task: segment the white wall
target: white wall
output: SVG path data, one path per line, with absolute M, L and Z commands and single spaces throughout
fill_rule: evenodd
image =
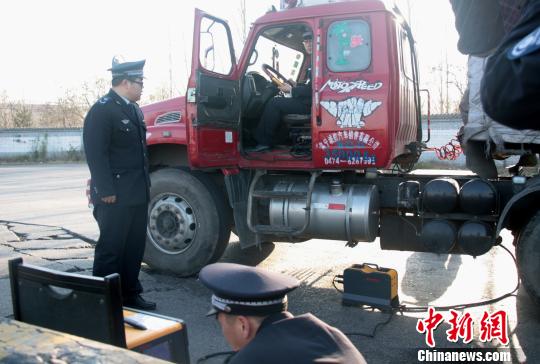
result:
M 45 153 L 44 157 L 51 158 L 63 157 L 70 153 L 82 151 L 82 129 L 0 129 L 0 160 L 7 160 L 19 158 L 36 153 Z

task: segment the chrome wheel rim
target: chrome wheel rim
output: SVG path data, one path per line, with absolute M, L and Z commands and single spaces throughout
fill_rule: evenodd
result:
M 191 247 L 196 236 L 197 232 L 197 223 L 195 214 L 193 209 L 187 201 L 178 194 L 167 193 L 156 196 L 151 202 L 149 206 L 149 214 L 147 231 L 147 235 L 151 243 L 159 250 L 166 254 L 174 255 L 183 253 Z

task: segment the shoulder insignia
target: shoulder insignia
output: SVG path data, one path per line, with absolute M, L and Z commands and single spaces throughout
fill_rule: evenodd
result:
M 104 97 L 100 98 L 98 102 L 101 104 L 105 104 L 111 99 L 107 96 L 102 96 Z
M 540 27 L 539 27 L 528 35 L 522 39 L 516 44 L 511 48 L 509 50 L 507 54 L 508 59 L 513 60 L 529 54 L 534 52 L 540 48 Z

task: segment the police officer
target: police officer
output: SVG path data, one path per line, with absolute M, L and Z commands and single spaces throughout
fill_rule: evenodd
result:
M 258 144 L 254 147 L 245 151 L 250 152 L 262 152 L 271 149 L 272 145 L 279 144 L 278 132 L 280 125 L 282 116 L 288 114 L 309 114 L 311 109 L 312 102 L 311 69 L 307 70 L 306 78 L 303 84 L 293 84 L 294 86 L 284 83 L 278 88 L 285 94 L 290 94 L 292 97 L 276 97 L 272 99 L 266 104 L 260 121 L 254 134 L 255 139 Z M 303 45 L 308 56 L 312 54 L 312 33 L 308 31 L 303 34 Z
M 540 0 L 529 0 L 528 4 L 521 19 L 492 56 L 488 59 L 481 89 L 482 102 L 486 113 L 499 122 L 513 128 L 520 129 L 531 129 L 540 130 Z
M 226 340 L 236 353 L 229 359 L 228 363 L 235 364 L 315 363 L 365 363 L 364 358 L 345 335 L 337 329 L 328 325 L 311 314 L 306 314 L 295 317 L 287 311 L 287 293 L 298 287 L 299 283 L 296 279 L 279 273 L 275 273 L 252 267 L 229 263 L 216 263 L 207 266 L 200 271 L 199 280 L 212 291 L 212 309 L 208 315 L 216 315 Z
M 140 99 L 143 87 L 143 68 L 146 61 L 128 62 L 121 62 L 115 57 L 111 68 L 112 76 L 112 87 L 108 94 L 97 101 L 88 112 L 84 122 L 83 138 L 87 161 L 91 176 L 91 198 L 94 205 L 94 216 L 101 232 L 95 250 L 93 269 L 93 276 L 105 276 L 112 273 L 120 273 L 124 305 L 145 310 L 154 310 L 157 304 L 144 300 L 141 295 L 142 289 L 138 277 L 145 246 L 150 180 L 149 181 L 146 141 L 146 129 L 143 119 L 143 115 L 136 102 Z

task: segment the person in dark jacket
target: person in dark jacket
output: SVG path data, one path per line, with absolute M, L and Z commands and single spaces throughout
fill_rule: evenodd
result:
M 450 0 L 455 16 L 455 25 L 459 35 L 458 49 L 461 53 L 469 56 L 468 63 L 468 79 L 467 88 L 460 103 L 460 109 L 464 124 L 458 133 L 458 138 L 465 154 L 467 167 L 481 177 L 493 179 L 497 177 L 497 170 L 490 151 L 488 126 L 489 120 L 487 120 L 481 106 L 479 94 L 479 86 L 483 70 L 483 65 L 487 56 L 495 49 L 504 36 L 505 28 L 501 10 L 500 1 L 486 0 Z
M 295 278 L 253 267 L 229 263 L 216 263 L 207 266 L 200 271 L 199 280 L 212 291 L 212 308 L 208 315 L 216 315 L 225 338 L 235 352 L 227 362 L 231 364 L 320 363 L 345 363 L 349 364 L 366 363 L 365 359 L 344 334 L 340 330 L 325 323 L 311 314 L 304 314 L 296 317 L 287 311 L 287 293 L 298 287 L 299 283 Z
M 468 63 L 468 84 L 460 105 L 464 126 L 460 129 L 458 136 L 466 158 L 466 166 L 481 177 L 494 179 L 498 177 L 497 170 L 492 155 L 494 146 L 496 151 L 504 149 L 504 143 L 519 143 L 529 138 L 516 131 L 512 131 L 487 116 L 482 106 L 480 92 L 480 84 L 488 57 L 492 54 L 508 32 L 518 21 L 522 13 L 526 0 L 450 0 L 455 16 L 455 25 L 459 35 L 458 50 L 462 53 L 469 56 Z M 524 155 L 517 164 L 522 165 L 529 155 Z
M 95 250 L 93 269 L 93 275 L 102 277 L 114 273 L 120 273 L 124 305 L 145 310 L 155 309 L 155 303 L 144 300 L 141 295 L 142 289 L 138 277 L 145 246 L 150 181 L 148 171 L 148 164 L 146 144 L 146 129 L 141 111 L 136 103 L 140 98 L 143 86 L 143 69 L 145 61 L 120 63 L 115 57 L 111 70 L 112 74 L 112 87 L 108 94 L 97 101 L 89 111 L 84 122 L 83 139 L 86 156 L 91 176 L 91 199 L 94 206 L 93 214 L 98 224 L 100 234 Z
M 482 102 L 486 113 L 495 120 L 507 126 L 518 129 L 529 129 L 540 130 L 540 0 L 530 0 L 522 18 L 487 62 L 481 89 Z
M 278 131 L 280 127 L 282 116 L 288 114 L 308 114 L 311 112 L 312 98 L 311 75 L 311 71 L 309 68 L 303 84 L 294 84 L 294 86 L 284 83 L 279 87 L 283 94 L 290 94 L 291 97 L 275 97 L 266 104 L 260 121 L 255 131 L 254 135 L 257 145 L 246 151 L 251 152 L 262 152 L 270 149 L 279 142 Z M 312 50 L 312 32 L 305 32 L 303 35 L 303 44 L 307 54 L 311 56 Z

